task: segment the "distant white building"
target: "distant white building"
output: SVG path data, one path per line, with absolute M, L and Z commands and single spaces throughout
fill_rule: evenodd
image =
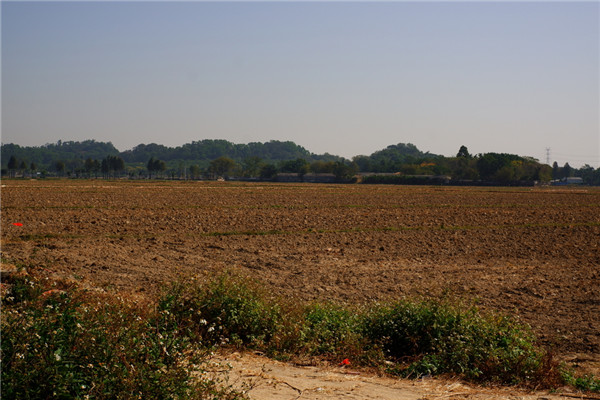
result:
M 568 177 L 558 180 L 554 180 L 550 183 L 553 185 L 579 185 L 583 184 L 583 178 L 579 177 Z

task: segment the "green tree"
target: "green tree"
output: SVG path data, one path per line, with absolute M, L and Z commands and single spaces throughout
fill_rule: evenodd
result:
M 538 171 L 537 172 L 537 176 L 536 180 L 543 182 L 548 182 L 552 179 L 553 175 L 553 171 L 551 167 L 548 165 L 539 165 Z
M 110 168 L 108 160 L 105 157 L 101 162 L 101 171 L 105 179 L 108 178 L 110 170 Z
M 341 182 L 346 182 L 351 180 L 355 175 L 358 171 L 358 165 L 355 163 L 348 164 L 338 161 L 334 163 L 333 173 L 335 174 L 337 180 Z
M 557 162 L 555 160 L 552 167 L 552 179 L 560 179 L 560 176 L 561 172 Z
M 157 177 L 159 175 L 158 174 L 163 172 L 167 169 L 166 164 L 164 161 L 151 157 L 148 162 L 147 164 L 147 168 L 149 172 L 149 178 L 152 179 L 152 173 L 155 172 Z
M 562 173 L 563 177 L 569 177 L 573 176 L 573 168 L 566 162 L 562 169 Z
M 460 157 L 469 159 L 471 156 L 466 146 L 462 145 L 459 150 L 456 157 Z
M 18 163 L 16 157 L 13 155 L 11 155 L 8 162 L 7 166 L 9 170 L 16 170 L 17 168 Z
M 156 162 L 159 160 L 157 160 L 153 157 L 152 157 L 148 160 L 147 165 L 147 169 L 149 173 L 149 178 L 152 179 L 152 172 L 156 171 Z
M 66 165 L 65 164 L 62 160 L 57 160 L 54 165 L 55 169 L 59 176 L 62 176 L 64 173 Z
M 195 165 L 191 165 L 189 171 L 190 169 L 190 175 L 192 179 L 198 179 L 200 176 L 200 168 L 198 165 L 194 164 Z
M 84 164 L 84 169 L 90 178 L 93 173 L 97 178 L 97 172 L 99 172 L 101 167 L 99 161 L 88 157 L 85 161 Z
M 115 177 L 120 174 L 125 170 L 125 165 L 124 161 L 121 157 L 117 156 L 109 155 L 102 160 L 101 166 L 101 170 L 106 178 L 111 176 Z
M 523 158 L 513 154 L 497 153 L 486 153 L 478 158 L 476 165 L 481 179 L 486 180 L 495 180 L 500 179 L 503 183 L 512 176 L 514 176 L 513 166 L 512 161 L 523 161 Z M 498 171 L 502 170 L 502 172 Z
M 359 171 L 364 172 L 372 172 L 373 170 L 372 166 L 371 165 L 371 158 L 367 156 L 363 155 L 361 155 L 353 157 L 353 162 L 354 162 L 358 165 L 359 169 Z
M 309 168 L 311 172 L 316 173 L 332 173 L 334 172 L 335 164 L 334 162 L 327 162 L 319 160 L 311 163 Z
M 235 167 L 236 165 L 235 161 L 228 157 L 222 156 L 216 159 L 212 160 L 209 165 L 209 172 L 215 177 L 227 177 Z
M 15 156 L 13 155 L 11 155 L 8 162 L 7 167 L 9 172 L 9 176 L 11 177 L 15 177 L 18 162 Z
M 263 166 L 262 165 L 260 172 L 260 178 L 264 180 L 272 180 L 277 176 L 278 172 L 278 170 L 276 166 L 272 164 L 267 164 Z
M 305 175 L 309 170 L 309 163 L 305 159 L 301 158 L 296 158 L 298 159 L 281 162 L 279 169 L 281 172 L 288 173 L 296 173 L 300 176 Z
M 242 164 L 242 169 L 244 177 L 257 177 L 260 175 L 260 171 L 265 162 L 259 156 L 255 156 L 245 158 Z

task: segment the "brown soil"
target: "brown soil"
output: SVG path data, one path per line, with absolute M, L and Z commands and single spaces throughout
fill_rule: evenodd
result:
M 256 278 L 279 295 L 303 300 L 324 299 L 352 302 L 415 296 L 457 296 L 486 309 L 514 315 L 532 326 L 542 344 L 562 358 L 595 370 L 600 366 L 600 190 L 592 188 L 474 188 L 302 184 L 257 184 L 189 182 L 22 181 L 4 180 L 1 191 L 2 242 L 3 262 L 44 269 L 106 290 L 125 291 L 153 295 L 162 284 L 195 274 L 214 274 L 229 268 Z
M 249 353 L 231 353 L 216 358 L 216 370 L 221 371 L 231 368 L 228 383 L 232 386 L 245 391 L 252 399 L 285 400 L 322 400 L 343 399 L 366 400 L 370 399 L 385 400 L 509 400 L 551 400 L 580 399 L 593 400 L 598 398 L 580 395 L 565 388 L 558 393 L 519 390 L 515 388 L 473 386 L 455 379 L 433 379 L 425 377 L 417 380 L 406 380 L 377 376 L 350 368 L 334 366 L 302 366 L 279 362 Z

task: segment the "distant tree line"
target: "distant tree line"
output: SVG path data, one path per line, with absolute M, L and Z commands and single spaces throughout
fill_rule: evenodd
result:
M 501 153 L 470 154 L 466 146 L 461 146 L 455 157 L 446 157 L 420 151 L 415 145 L 401 143 L 389 146 L 370 155 L 358 155 L 349 160 L 329 154 L 317 155 L 292 142 L 271 141 L 264 143 L 235 144 L 224 140 L 201 140 L 173 148 L 155 144 L 141 144 L 128 151 L 119 152 L 112 144 L 89 140 L 82 142 L 67 141 L 36 147 L 24 147 L 13 144 L 1 144 L 2 175 L 12 177 L 50 176 L 92 178 L 195 179 L 248 179 L 275 180 L 280 174 L 295 175 L 301 180 L 310 175 L 331 175 L 336 182 L 349 182 L 357 174 L 363 174 L 363 183 L 400 183 L 409 184 L 432 183 L 452 181 L 457 184 L 496 184 L 500 185 L 542 182 L 576 176 L 583 178 L 585 184 L 600 185 L 600 170 L 587 165 L 579 169 L 570 167 L 568 163 L 561 167 L 556 162 L 551 166 L 543 164 L 533 158 Z

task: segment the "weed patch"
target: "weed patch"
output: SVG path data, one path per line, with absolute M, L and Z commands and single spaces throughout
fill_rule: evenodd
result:
M 259 284 L 240 276 L 226 273 L 206 282 L 191 280 L 170 285 L 154 304 L 80 290 L 73 283 L 53 282 L 22 274 L 11 278 L 9 291 L 2 300 L 2 398 L 94 398 L 237 399 L 243 396 L 206 377 L 207 354 L 216 346 L 224 345 L 259 350 L 279 359 L 318 358 L 336 362 L 349 359 L 352 365 L 377 368 L 387 373 L 407 377 L 443 374 L 451 374 L 471 381 L 549 387 L 567 384 L 582 390 L 599 391 L 599 380 L 592 376 L 577 377 L 571 372 L 558 366 L 547 353 L 535 345 L 535 338 L 528 327 L 511 318 L 495 314 L 482 314 L 477 309 L 445 301 L 412 301 L 354 306 L 326 303 L 300 304 L 274 297 Z
M 160 310 L 128 300 L 82 291 L 76 288 L 39 281 L 26 275 L 14 279 L 10 292 L 2 301 L 2 372 L 1 385 L 2 397 L 6 399 L 65 398 L 129 399 L 136 398 L 191 399 L 209 398 L 230 399 L 242 397 L 232 391 L 220 388 L 214 380 L 193 377 L 203 372 L 208 348 L 197 345 L 192 335 L 184 334 L 179 330 L 177 317 Z
M 182 318 L 181 326 L 185 326 L 211 344 L 226 344 L 259 350 L 279 359 L 315 357 L 337 362 L 346 358 L 352 359 L 353 364 L 378 368 L 388 373 L 408 377 L 417 377 L 425 375 L 452 374 L 472 381 L 543 386 L 547 387 L 564 383 L 557 365 L 547 353 L 536 345 L 536 339 L 528 327 L 509 317 L 493 314 L 483 314 L 473 307 L 467 307 L 443 301 L 407 301 L 358 307 L 333 304 L 298 304 L 273 297 L 257 284 L 245 278 L 229 274 L 225 274 L 206 284 L 178 284 L 169 289 L 163 298 L 162 308 Z

